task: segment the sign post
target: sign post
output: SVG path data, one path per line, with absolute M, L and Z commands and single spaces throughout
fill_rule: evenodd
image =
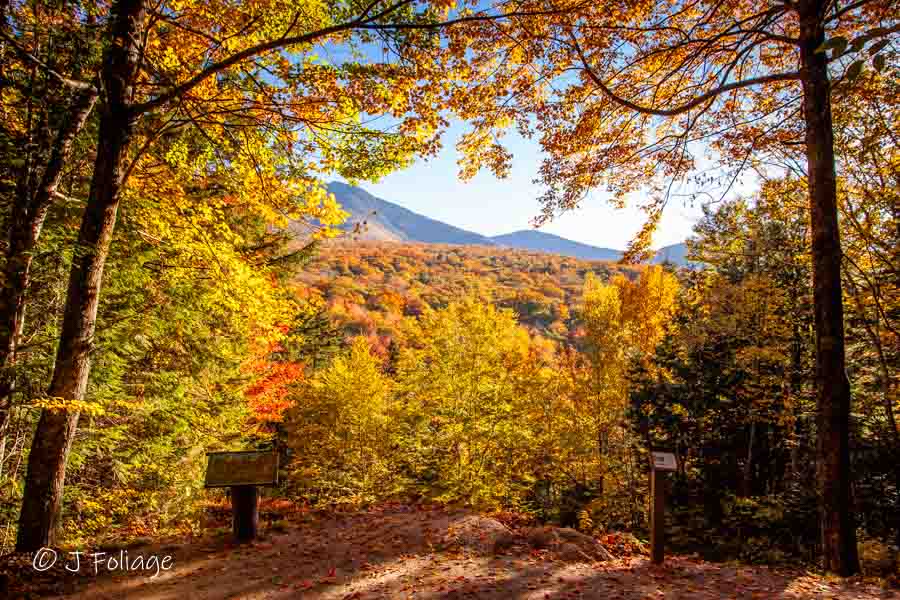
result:
M 208 459 L 205 483 L 205 488 L 230 487 L 231 491 L 233 526 L 233 533 L 236 541 L 240 543 L 251 541 L 256 538 L 258 531 L 258 486 L 267 486 L 276 485 L 278 480 L 278 453 L 270 451 L 242 451 L 240 452 L 212 452 L 207 454 Z
M 231 494 L 233 517 L 233 534 L 236 542 L 248 542 L 253 540 L 257 537 L 259 516 L 258 509 L 258 490 L 255 485 L 231 486 Z
M 651 559 L 654 564 L 662 564 L 664 560 L 664 524 L 666 481 L 668 471 L 676 471 L 677 465 L 674 453 L 662 452 L 651 452 L 651 512 L 650 516 L 651 534 Z

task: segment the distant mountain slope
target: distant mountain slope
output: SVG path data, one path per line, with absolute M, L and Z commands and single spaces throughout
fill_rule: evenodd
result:
M 691 264 L 687 259 L 687 246 L 684 242 L 664 247 L 657 251 L 651 262 L 654 264 L 659 264 L 667 262 L 682 266 L 687 266 Z
M 523 230 L 491 237 L 480 235 L 424 216 L 385 200 L 376 197 L 362 189 L 339 182 L 333 182 L 328 185 L 328 189 L 351 216 L 343 228 L 350 230 L 359 225 L 361 239 L 371 241 L 418 242 L 436 244 L 499 246 L 561 255 L 586 260 L 618 261 L 622 255 L 621 251 L 577 242 L 551 234 L 535 230 Z M 687 265 L 686 247 L 683 243 L 664 247 L 658 251 L 651 262 L 659 264 L 667 261 L 680 265 Z
M 344 209 L 351 213 L 346 229 L 365 222 L 361 235 L 362 239 L 380 241 L 404 241 L 468 245 L 494 245 L 493 241 L 484 236 L 458 228 L 424 216 L 374 196 L 362 189 L 338 182 L 333 182 L 328 185 L 328 190 L 333 193 Z
M 566 239 L 555 235 L 534 230 L 523 230 L 506 234 L 494 236 L 490 239 L 503 246 L 558 254 L 588 260 L 598 260 L 615 261 L 621 258 L 622 253 L 617 250 L 597 247 Z
M 547 252 L 587 260 L 595 260 L 618 261 L 622 256 L 622 252 L 614 249 L 598 247 L 566 239 L 555 235 L 533 230 L 521 230 L 512 233 L 495 236 L 491 238 L 501 246 Z M 650 262 L 654 264 L 660 264 L 668 262 L 683 266 L 688 264 L 686 244 L 680 243 L 664 247 L 657 251 Z

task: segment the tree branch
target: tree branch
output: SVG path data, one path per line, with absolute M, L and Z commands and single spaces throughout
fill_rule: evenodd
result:
M 536 11 L 513 12 L 493 15 L 474 15 L 430 23 L 406 23 L 380 24 L 376 21 L 396 11 L 414 0 L 403 0 L 372 16 L 365 18 L 365 13 L 354 20 L 324 28 L 301 35 L 280 38 L 261 43 L 236 53 L 208 67 L 183 83 L 162 94 L 156 98 L 132 107 L 132 115 L 135 116 L 151 110 L 189 91 L 204 80 L 249 58 L 274 50 L 289 46 L 309 43 L 339 33 L 357 30 L 385 31 L 422 30 L 433 30 L 445 28 L 465 23 L 493 21 L 510 18 L 559 14 L 563 9 Z M 564 10 L 574 10 L 574 6 Z M 365 10 L 371 10 L 371 6 Z
M 576 41 L 574 45 L 586 72 L 595 85 L 612 101 L 625 107 L 643 114 L 658 116 L 676 116 L 684 113 L 726 92 L 747 87 L 778 81 L 786 81 L 797 80 L 800 76 L 799 72 L 777 73 L 733 82 L 721 85 L 700 95 L 681 105 L 668 109 L 658 109 L 638 104 L 616 95 L 600 78 L 590 66 L 581 48 Z
M 66 77 L 36 57 L 23 47 L 19 45 L 15 39 L 0 28 L 0 38 L 6 40 L 24 60 L 33 64 L 49 75 L 60 83 L 75 90 L 82 91 L 92 91 L 96 92 L 96 88 L 93 84 L 73 79 Z

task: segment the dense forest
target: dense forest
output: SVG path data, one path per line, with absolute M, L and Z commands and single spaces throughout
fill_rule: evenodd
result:
M 318 299 L 328 305 L 329 318 L 347 334 L 366 336 L 373 348 L 385 351 L 396 336 L 402 316 L 419 316 L 426 308 L 439 309 L 460 298 L 473 297 L 513 311 L 519 323 L 536 335 L 559 341 L 571 339 L 577 334 L 578 323 L 570 311 L 580 300 L 586 278 L 591 275 L 605 281 L 617 276 L 635 280 L 643 267 L 603 262 L 591 262 L 556 255 L 491 247 L 359 242 L 330 242 L 298 274 L 296 280 L 307 285 L 309 300 Z
M 900 180 L 896 5 L 868 0 L 842 5 L 814 0 L 762 6 L 752 1 L 667 3 L 381 1 L 57 0 L 0 4 L 0 248 L 0 553 L 203 535 L 205 518 L 226 493 L 203 488 L 207 451 L 265 449 L 281 455 L 281 482 L 265 495 L 296 507 L 366 508 L 394 501 L 467 508 L 521 522 L 555 524 L 595 536 L 619 531 L 646 540 L 649 450 L 662 448 L 677 455 L 668 525 L 672 547 L 712 559 L 814 565 L 839 575 L 897 573 L 900 542 Z M 512 158 L 502 139 L 511 128 L 542 147 L 540 224 L 580 205 L 590 190 L 605 188 L 615 205 L 640 204 L 648 218 L 619 264 L 495 247 L 363 242 L 340 228 L 347 216 L 324 182 L 375 180 L 438 152 L 452 119 L 470 127 L 457 145 L 464 179 L 486 169 L 507 176 Z M 686 199 L 705 206 L 687 247 L 693 268 L 645 264 L 665 205 Z M 748 173 L 757 184 L 748 192 L 734 183 Z

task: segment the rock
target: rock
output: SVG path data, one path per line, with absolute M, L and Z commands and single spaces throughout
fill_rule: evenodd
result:
M 596 561 L 580 549 L 576 544 L 570 543 L 562 543 L 554 552 L 557 559 L 566 562 L 574 563 L 583 562 L 594 562 Z
M 560 528 L 555 531 L 559 537 L 564 540 L 575 543 L 583 543 L 594 542 L 593 538 L 574 529 L 570 528 Z
M 519 541 L 519 537 L 515 535 L 512 531 L 507 531 L 507 532 L 499 534 L 494 541 L 493 553 L 495 554 L 502 553 L 512 547 Z
M 554 558 L 566 562 L 597 562 L 615 558 L 594 538 L 571 528 L 561 528 L 549 526 L 536 527 L 517 532 L 510 529 L 495 519 L 477 515 L 464 514 L 453 520 L 448 527 L 447 532 L 441 540 L 444 545 L 467 550 L 478 554 L 487 555 L 502 553 L 517 544 L 523 544 L 535 549 L 549 551 Z
M 525 537 L 529 545 L 536 549 L 548 549 L 559 543 L 559 536 L 555 533 L 554 528 L 547 526 L 533 528 L 526 531 Z
M 507 527 L 495 519 L 476 515 L 469 515 L 451 523 L 443 540 L 445 544 L 464 548 L 480 554 L 489 555 L 507 548 L 516 542 L 516 537 Z
M 614 558 L 597 540 L 590 536 L 570 528 L 559 528 L 548 526 L 529 529 L 525 534 L 525 538 L 529 545 L 536 549 L 543 549 L 550 550 L 557 559 L 568 562 L 592 562 L 610 560 Z

